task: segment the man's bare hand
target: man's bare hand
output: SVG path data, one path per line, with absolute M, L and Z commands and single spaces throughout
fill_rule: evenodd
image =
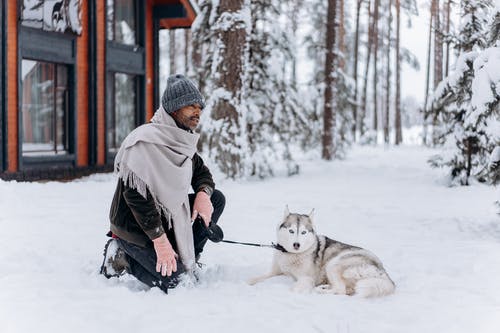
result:
M 211 202 L 210 198 L 208 194 L 202 191 L 201 191 L 196 194 L 196 196 L 194 201 L 193 208 L 192 221 L 194 221 L 199 214 L 207 226 L 209 225 L 213 211 L 213 206 Z
M 153 240 L 154 247 L 157 257 L 156 271 L 160 273 L 160 271 L 162 276 L 170 276 L 172 273 L 177 271 L 177 264 L 176 260 L 177 256 L 176 252 L 173 249 L 165 233 L 163 235 Z

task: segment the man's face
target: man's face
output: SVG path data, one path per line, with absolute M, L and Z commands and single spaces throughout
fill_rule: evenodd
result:
M 200 117 L 202 110 L 199 104 L 192 105 L 186 106 L 172 113 L 173 117 L 180 126 L 193 131 L 195 130 L 199 123 Z

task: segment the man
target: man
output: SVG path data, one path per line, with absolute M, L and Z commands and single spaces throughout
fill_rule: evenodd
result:
M 216 189 L 210 172 L 196 151 L 196 147 L 199 135 L 193 132 L 199 123 L 200 115 L 205 105 L 200 92 L 190 80 L 179 74 L 168 77 L 167 87 L 162 97 L 162 106 L 157 110 L 150 123 L 138 127 L 125 138 L 115 158 L 115 169 L 119 178 L 110 210 L 110 234 L 113 238 L 106 245 L 101 273 L 107 277 L 118 276 L 126 271 L 150 287 L 156 286 L 166 292 L 177 284 L 179 275 L 186 272 L 190 274 L 211 232 L 215 230 L 220 233 L 215 240 L 222 240 L 222 232 L 216 224 L 224 208 L 225 199 L 222 193 Z M 190 185 L 196 193 L 188 194 Z

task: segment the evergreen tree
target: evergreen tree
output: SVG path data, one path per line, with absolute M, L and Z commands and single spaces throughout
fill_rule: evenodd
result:
M 199 89 L 206 98 L 209 94 L 207 87 L 211 87 L 213 86 L 211 74 L 215 45 L 216 36 L 214 26 L 214 24 L 218 17 L 217 11 L 217 7 L 213 5 L 213 0 L 199 0 L 198 2 L 199 12 L 191 28 L 192 34 L 191 38 L 192 44 L 191 64 L 190 68 L 189 77 L 197 82 Z
M 203 130 L 208 136 L 206 141 L 209 156 L 213 159 L 223 173 L 230 178 L 238 178 L 246 175 L 245 164 L 247 148 L 246 127 L 246 118 L 247 110 L 243 101 L 246 87 L 246 68 L 248 61 L 248 34 L 249 0 L 220 0 L 216 5 L 212 2 L 212 15 L 215 19 L 212 28 L 216 37 L 215 41 L 211 76 L 215 78 L 204 113 L 205 120 Z
M 305 38 L 305 43 L 309 57 L 313 62 L 313 77 L 310 83 L 309 98 L 310 103 L 313 107 L 313 112 L 308 114 L 312 123 L 313 132 L 307 145 L 317 145 L 326 139 L 320 135 L 332 135 L 332 145 L 336 148 L 331 151 L 334 158 L 342 158 L 346 153 L 347 149 L 353 140 L 351 129 L 354 121 L 352 112 L 354 100 L 354 79 L 348 75 L 341 64 L 345 61 L 345 67 L 351 66 L 349 62 L 352 58 L 350 49 L 346 49 L 345 54 L 339 51 L 339 38 L 337 37 L 333 46 L 333 58 L 331 78 L 336 82 L 330 86 L 334 89 L 331 95 L 333 99 L 330 104 L 336 117 L 335 122 L 332 121 L 331 133 L 326 133 L 324 118 L 325 104 L 325 91 L 327 84 L 327 75 L 325 71 L 327 50 L 326 46 L 327 24 L 327 1 L 310 1 L 307 5 L 309 17 L 317 17 L 312 23 L 312 28 Z M 340 25 L 338 13 L 335 26 Z M 350 31 L 346 30 L 346 35 L 351 35 Z M 337 6 L 344 2 L 337 1 Z M 339 13 L 338 6 L 334 9 Z M 346 25 L 346 29 L 350 27 Z
M 295 63 L 295 53 L 291 39 L 292 33 L 284 30 L 284 26 L 280 22 L 281 9 L 278 3 L 272 0 L 251 0 L 251 30 L 249 42 L 248 72 L 246 76 L 248 83 L 248 89 L 244 97 L 244 101 L 248 110 L 246 133 L 248 137 L 249 158 L 247 165 L 248 175 L 262 177 L 273 175 L 278 168 L 285 167 L 288 174 L 297 173 L 298 167 L 291 155 L 290 144 L 297 143 L 307 130 L 307 118 L 303 116 L 299 101 L 295 82 L 291 79 L 294 73 L 287 71 L 287 65 Z
M 459 35 L 458 47 L 461 52 L 454 72 L 442 81 L 435 92 L 433 103 L 433 110 L 437 116 L 440 126 L 435 130 L 440 143 L 444 145 L 445 151 L 431 158 L 430 162 L 433 167 L 449 167 L 452 184 L 468 185 L 471 176 L 481 181 L 492 181 L 492 176 L 488 171 L 488 163 L 490 154 L 496 146 L 500 145 L 500 73 L 494 68 L 499 64 L 495 61 L 500 55 L 500 49 L 497 41 L 490 38 L 490 45 L 487 45 L 487 12 L 491 5 L 491 1 L 485 0 L 475 1 L 463 0 L 461 4 L 461 31 Z M 489 30 L 494 34 L 497 28 L 498 20 L 494 20 Z M 497 11 L 494 16 L 498 15 Z

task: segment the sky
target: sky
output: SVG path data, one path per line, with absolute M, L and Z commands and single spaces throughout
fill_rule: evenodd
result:
M 427 1 L 417 0 L 419 12 L 419 16 L 415 16 L 411 18 L 412 22 L 412 26 L 408 28 L 406 15 L 402 15 L 401 30 L 401 45 L 411 51 L 417 58 L 420 64 L 420 70 L 418 71 L 405 64 L 402 65 L 401 81 L 401 93 L 404 100 L 404 96 L 414 96 L 416 100 L 422 103 L 424 102 L 425 94 L 427 52 L 429 12 L 428 8 Z

